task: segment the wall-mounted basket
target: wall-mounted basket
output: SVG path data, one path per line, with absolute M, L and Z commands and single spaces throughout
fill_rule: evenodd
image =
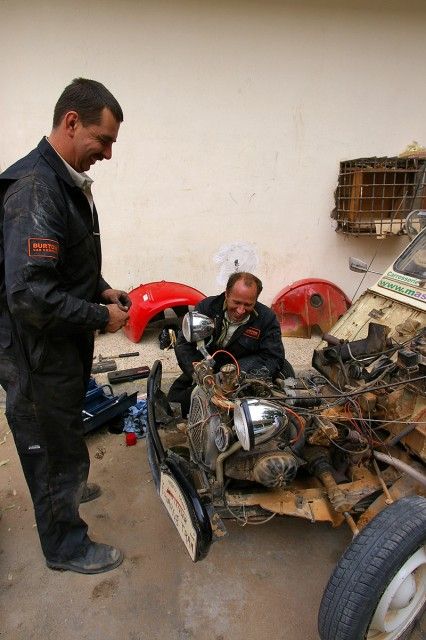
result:
M 335 208 L 331 215 L 337 222 L 336 231 L 344 234 L 362 236 L 373 236 L 379 238 L 405 234 L 405 218 L 413 209 L 426 209 L 426 158 L 412 157 L 375 157 L 371 158 L 363 158 L 341 162 L 338 183 L 335 193 Z

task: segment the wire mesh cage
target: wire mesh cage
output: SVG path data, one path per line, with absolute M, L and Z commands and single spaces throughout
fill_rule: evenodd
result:
M 426 209 L 426 158 L 410 157 L 375 157 L 371 158 L 363 158 L 341 162 L 337 187 L 335 193 L 335 208 L 331 216 L 337 221 L 336 231 L 350 235 L 374 236 L 380 238 L 385 238 L 390 236 L 406 234 L 405 219 L 412 209 Z

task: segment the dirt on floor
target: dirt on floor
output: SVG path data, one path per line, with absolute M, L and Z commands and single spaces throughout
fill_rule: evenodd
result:
M 92 460 L 90 478 L 102 486 L 102 495 L 96 500 L 81 506 L 81 514 L 88 523 L 90 536 L 95 540 L 120 546 L 126 557 L 121 567 L 105 574 L 91 575 L 52 571 L 45 566 L 36 531 L 32 506 L 5 416 L 0 417 L 0 638 L 12 640 L 114 640 L 118 637 L 128 640 L 256 640 L 263 638 L 286 640 L 317 640 L 317 613 L 323 590 L 334 566 L 351 537 L 348 528 L 333 529 L 328 524 L 316 524 L 293 518 L 275 518 L 262 526 L 241 526 L 227 521 L 228 537 L 214 545 L 205 561 L 193 565 L 155 491 L 149 470 L 144 439 L 131 447 L 126 446 L 123 434 L 112 434 L 104 427 L 86 437 Z M 139 358 L 120 364 L 120 368 L 152 363 L 156 357 L 164 358 L 166 383 L 177 373 L 174 357 L 158 349 L 156 333 L 141 340 Z M 101 336 L 97 344 L 97 353 L 112 354 L 135 350 L 122 336 Z M 129 389 L 144 393 L 145 381 L 120 385 L 116 393 Z M 415 640 L 420 640 L 424 628 L 416 631 Z

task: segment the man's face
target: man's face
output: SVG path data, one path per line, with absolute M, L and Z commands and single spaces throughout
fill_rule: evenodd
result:
M 233 322 L 240 322 L 249 315 L 254 308 L 257 300 L 257 288 L 255 284 L 248 286 L 246 286 L 243 280 L 238 280 L 233 286 L 229 292 L 225 292 L 226 308 L 229 319 Z
M 112 157 L 112 144 L 116 141 L 120 125 L 115 118 L 109 109 L 104 108 L 101 114 L 101 119 L 99 124 L 90 124 L 84 127 L 78 116 L 74 125 L 73 150 L 73 163 L 70 163 L 76 171 L 80 173 L 89 170 L 91 166 L 98 160 L 109 159 Z

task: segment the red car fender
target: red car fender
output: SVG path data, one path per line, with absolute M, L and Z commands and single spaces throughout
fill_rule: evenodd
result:
M 124 327 L 124 331 L 127 337 L 133 342 L 139 342 L 147 324 L 158 314 L 166 309 L 185 306 L 193 306 L 206 297 L 203 293 L 187 285 L 163 280 L 140 285 L 128 293 L 132 303 L 129 313 L 129 319 Z
M 352 303 L 341 289 L 331 282 L 321 279 L 312 278 L 299 280 L 283 288 L 275 297 L 271 306 L 278 318 L 283 336 L 292 337 L 301 337 L 310 338 L 313 326 L 318 326 L 323 333 L 329 331 L 337 321 L 347 310 Z

